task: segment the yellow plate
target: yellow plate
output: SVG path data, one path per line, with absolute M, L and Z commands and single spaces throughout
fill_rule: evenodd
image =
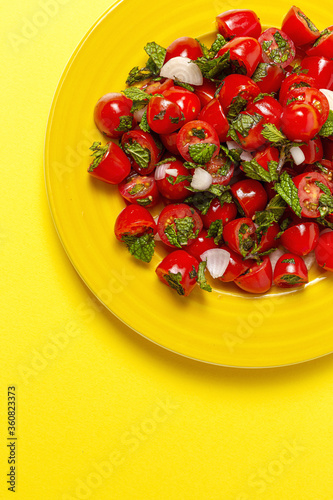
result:
M 315 270 L 311 272 L 311 283 L 303 290 L 284 293 L 274 290 L 265 296 L 254 296 L 241 293 L 231 286 L 224 287 L 214 284 L 214 291 L 210 294 L 197 289 L 187 298 L 180 297 L 157 279 L 154 270 L 164 254 L 159 247 L 150 265 L 143 264 L 131 257 L 126 248 L 115 239 L 113 232 L 115 218 L 124 206 L 116 188 L 93 179 L 87 173 L 90 157 L 89 147 L 93 141 L 102 139 L 93 122 L 93 109 L 98 98 L 108 92 L 122 90 L 129 70 L 136 65 L 143 66 L 147 58 L 142 48 L 147 42 L 155 41 L 165 47 L 179 36 L 204 36 L 215 31 L 215 16 L 225 10 L 236 8 L 251 8 L 257 12 L 263 25 L 279 26 L 291 4 L 284 1 L 268 4 L 258 0 L 244 5 L 241 1 L 167 0 L 139 2 L 135 0 L 125 0 L 116 4 L 100 18 L 87 34 L 72 56 L 60 80 L 50 112 L 45 145 L 45 174 L 50 207 L 60 238 L 69 257 L 80 276 L 102 303 L 127 325 L 152 341 L 175 352 L 201 361 L 237 367 L 257 367 L 278 366 L 304 361 L 332 352 L 333 348 L 332 322 L 331 318 L 332 278 Z M 320 29 L 333 22 L 329 1 L 321 2 L 320 11 L 307 0 L 301 7 Z

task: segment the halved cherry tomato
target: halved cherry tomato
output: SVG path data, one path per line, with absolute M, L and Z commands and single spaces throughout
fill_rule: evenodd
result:
M 319 205 L 320 198 L 324 193 L 320 186 L 320 183 L 329 188 L 329 185 L 326 180 L 324 176 L 317 172 L 308 172 L 298 175 L 292 179 L 296 186 L 298 190 L 298 195 L 300 203 L 302 210 L 301 215 L 304 217 L 315 218 L 320 217 L 320 213 L 318 209 Z
M 260 21 L 257 15 L 254 11 L 246 9 L 235 9 L 226 11 L 217 16 L 216 19 L 217 26 L 219 33 L 227 39 L 231 39 L 235 37 L 247 36 L 248 37 L 258 38 L 261 32 L 261 26 Z
M 261 59 L 262 52 L 260 44 L 256 38 L 242 36 L 234 38 L 228 42 L 217 52 L 216 57 L 222 56 L 229 51 L 231 66 L 234 72 L 240 73 L 250 77 L 254 72 Z
M 328 59 L 332 59 L 333 55 L 333 32 L 328 29 L 321 33 L 319 38 L 313 43 L 312 47 L 306 50 L 306 54 L 309 56 L 322 56 Z
M 228 246 L 226 245 L 222 245 L 221 248 L 229 252 L 230 258 L 228 265 L 222 277 L 217 278 L 223 282 L 230 282 L 235 280 L 238 276 L 246 271 L 253 263 L 252 259 L 245 260 Z
M 174 155 L 179 156 L 180 154 L 177 147 L 177 139 L 178 131 L 176 131 L 169 134 L 160 134 L 159 137 L 163 145 L 168 151 Z
M 186 204 L 171 204 L 163 208 L 159 216 L 157 227 L 158 234 L 164 244 L 170 247 L 177 248 L 191 244 L 198 236 L 203 227 L 202 221 L 199 215 L 194 208 L 190 207 Z
M 299 256 L 295 254 L 291 253 L 284 253 L 278 260 L 275 267 L 273 277 L 273 281 L 276 286 L 284 288 L 299 287 L 307 283 L 308 281 L 308 271 L 303 259 Z
M 273 276 L 272 267 L 270 259 L 266 256 L 261 263 L 254 263 L 243 273 L 234 280 L 234 281 L 238 287 L 245 291 L 253 293 L 265 293 L 271 288 L 273 280 Z
M 304 58 L 301 62 L 301 67 L 303 70 L 307 70 L 307 76 L 312 77 L 315 82 L 314 86 L 318 88 L 333 90 L 333 61 L 321 56 L 309 56 Z
M 329 103 L 327 97 L 319 90 L 313 87 L 304 87 L 302 88 L 297 88 L 292 90 L 287 93 L 285 98 L 285 102 L 281 102 L 282 106 L 287 106 L 294 102 L 303 102 L 312 105 L 317 111 L 319 115 L 320 125 L 322 126 L 326 121 L 328 117 L 329 113 Z
M 319 37 L 320 33 L 319 31 L 309 18 L 298 8 L 296 6 L 292 6 L 284 18 L 282 22 L 281 28 L 293 41 L 296 46 L 301 46 L 315 41 Z
M 174 86 L 174 83 L 172 79 L 168 78 L 169 79 L 164 79 L 160 81 L 154 81 L 150 80 L 145 83 L 141 88 L 143 91 L 144 89 L 146 93 L 151 95 L 160 94 Z
M 94 111 L 94 118 L 97 128 L 105 135 L 109 137 L 116 138 L 122 137 L 123 133 L 131 129 L 136 123 L 131 110 L 133 104 L 132 100 L 128 98 L 124 95 L 119 93 L 108 93 L 101 97 L 96 104 Z
M 303 164 L 312 164 L 318 161 L 321 161 L 323 157 L 323 146 L 320 137 L 315 137 L 315 138 L 300 146 L 301 149 L 305 157 Z
M 266 207 L 267 201 L 267 194 L 265 189 L 262 184 L 258 181 L 253 179 L 245 179 L 235 183 L 231 187 L 231 191 L 234 197 L 241 207 L 246 217 L 251 218 L 254 216 L 256 211 L 262 211 Z
M 150 234 L 154 235 L 156 232 L 156 224 L 151 214 L 146 208 L 139 205 L 131 204 L 124 208 L 116 218 L 114 230 L 116 238 L 120 241 L 124 241 L 128 237 L 138 237 L 146 234 Z
M 280 87 L 285 75 L 283 69 L 279 65 L 272 63 L 268 63 L 260 62 L 252 76 L 252 80 L 257 84 L 260 89 L 261 93 L 275 93 L 279 91 Z
M 198 235 L 197 239 L 190 245 L 186 247 L 186 251 L 200 262 L 202 260 L 201 255 L 206 251 L 211 249 L 218 248 L 219 245 L 214 242 L 214 238 L 208 236 L 208 232 L 206 229 L 202 229 Z
M 118 184 L 118 188 L 121 195 L 128 203 L 138 204 L 147 208 L 156 205 L 159 200 L 159 193 L 156 182 L 153 175 L 145 176 L 139 174 L 135 172 L 131 172 L 129 176 L 125 178 L 122 182 Z
M 226 224 L 223 230 L 223 238 L 226 244 L 233 250 L 244 257 L 248 255 L 256 240 L 256 227 L 254 223 L 251 218 L 242 217 L 231 221 Z
M 214 157 L 205 165 L 205 169 L 211 174 L 212 178 L 212 184 L 228 185 L 232 177 L 234 172 L 235 164 L 222 153 L 218 154 L 220 155 Z
M 130 174 L 131 167 L 131 163 L 123 151 L 116 143 L 110 142 L 105 146 L 101 146 L 101 143 L 95 142 L 90 148 L 93 152 L 94 159 L 91 163 L 88 169 L 89 174 L 98 179 L 111 184 L 117 184 Z
M 220 141 L 214 128 L 208 123 L 201 120 L 194 120 L 183 125 L 178 133 L 177 142 L 177 147 L 183 158 L 187 161 L 192 161 L 196 162 L 197 159 L 195 155 L 196 150 L 195 146 L 200 144 L 202 145 L 206 144 L 207 147 L 212 146 L 211 151 L 211 158 L 215 157 L 219 152 Z M 197 163 L 202 163 L 201 161 Z M 203 162 L 204 163 L 210 160 Z
M 163 92 L 164 97 L 178 105 L 184 115 L 184 119 L 183 123 L 196 119 L 201 109 L 201 105 L 200 100 L 195 93 L 180 87 L 174 87 L 170 89 Z
M 314 138 L 321 128 L 321 124 L 318 111 L 310 104 L 303 102 L 296 102 L 296 101 L 283 108 L 283 112 L 281 118 L 281 129 L 290 141 L 308 141 Z
M 231 74 L 224 78 L 222 82 L 222 87 L 220 90 L 218 97 L 221 103 L 223 109 L 225 113 L 229 113 L 230 107 L 237 98 L 241 98 L 245 101 L 249 102 L 248 101 L 252 100 L 259 95 L 260 89 L 256 83 L 252 79 L 245 75 Z
M 122 148 L 131 160 L 132 168 L 137 172 L 144 175 L 150 174 L 154 169 L 156 164 L 159 160 L 163 151 L 162 147 L 154 138 L 150 133 L 139 130 L 132 130 L 123 134 L 121 141 Z
M 250 114 L 254 114 L 257 113 L 263 117 L 265 123 L 271 123 L 275 125 L 279 130 L 281 121 L 281 117 L 283 109 L 279 101 L 271 96 L 265 96 L 258 98 L 251 102 L 246 106 L 245 111 Z
M 167 134 L 173 132 L 181 127 L 185 120 L 182 111 L 178 105 L 167 98 L 156 95 L 149 100 L 147 111 L 147 120 L 150 127 L 153 131 L 159 134 Z
M 281 30 L 276 28 L 268 28 L 260 36 L 258 40 L 262 48 L 262 58 L 264 62 L 277 64 L 284 68 L 290 64 L 295 59 L 296 52 L 294 43 L 288 35 Z
M 188 296 L 196 285 L 197 280 L 196 280 L 198 268 L 198 263 L 197 259 L 184 250 L 176 250 L 167 255 L 156 268 L 156 273 L 160 280 L 171 288 L 177 291 L 178 294 L 184 296 Z
M 302 223 L 295 224 L 285 230 L 282 234 L 280 238 L 281 243 L 288 251 L 301 256 L 306 255 L 313 250 L 314 250 L 318 242 L 319 232 L 319 228 L 317 223 L 313 222 L 300 222 Z
M 164 177 L 160 178 L 156 176 L 156 174 L 161 170 L 156 170 L 155 173 L 157 186 L 160 193 L 163 197 L 169 200 L 175 200 L 180 201 L 186 198 L 190 193 L 186 187 L 190 185 L 190 181 L 183 178 L 188 176 L 189 172 L 180 160 L 170 161 L 167 160 L 161 161 L 156 169 L 164 169 Z
M 225 202 L 222 205 L 218 198 L 214 198 L 211 203 L 206 213 L 201 215 L 204 227 L 208 229 L 213 222 L 217 220 L 221 220 L 223 225 L 227 224 L 227 223 L 236 218 L 237 214 L 237 208 L 234 202 L 229 203 Z
M 194 60 L 203 55 L 202 49 L 199 42 L 196 39 L 186 36 L 175 39 L 167 48 L 164 63 L 165 63 L 171 58 L 180 56 L 182 57 L 186 57 L 190 59 Z
M 225 142 L 227 138 L 228 134 L 229 127 L 229 123 L 224 113 L 222 106 L 220 102 L 217 98 L 213 98 L 212 100 L 202 108 L 198 116 L 198 119 L 206 122 L 213 126 L 218 135 L 220 141 Z
M 315 255 L 318 265 L 329 271 L 333 271 L 333 231 L 328 231 L 321 234 L 319 237 L 317 246 L 315 250 Z
M 319 88 L 315 83 L 315 79 L 312 77 L 304 73 L 298 74 L 294 73 L 287 76 L 282 82 L 279 92 L 279 101 L 283 106 L 287 99 L 287 94 L 291 91 L 298 88 L 309 87 L 314 87 Z
M 278 162 L 279 160 L 279 149 L 273 146 L 269 145 L 264 148 L 264 149 L 257 151 L 255 155 L 254 156 L 254 160 L 267 171 L 269 171 L 269 167 L 268 165 L 271 161 Z
M 216 85 L 212 81 L 205 78 L 203 80 L 203 84 L 195 87 L 195 94 L 199 97 L 201 104 L 202 108 L 203 107 L 210 102 L 210 100 L 214 98 L 216 91 Z
M 270 249 L 275 248 L 279 245 L 279 239 L 276 238 L 280 231 L 280 227 L 277 222 L 273 222 L 268 228 L 258 233 L 258 230 L 257 232 L 258 244 L 258 248 L 257 252 L 260 253 L 265 252 Z
M 239 113 L 237 117 L 232 124 L 235 132 L 237 136 L 237 142 L 241 145 L 243 150 L 249 151 L 253 151 L 259 148 L 264 145 L 267 141 L 261 133 L 263 129 L 265 122 L 263 116 L 257 113 L 250 113 L 245 110 Z

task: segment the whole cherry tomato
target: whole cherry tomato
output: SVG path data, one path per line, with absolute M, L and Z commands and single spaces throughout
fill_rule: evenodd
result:
M 167 48 L 164 63 L 165 63 L 171 58 L 180 56 L 188 58 L 194 60 L 203 55 L 202 49 L 199 42 L 197 40 L 187 36 L 186 36 L 175 39 Z
M 273 282 L 273 276 L 272 267 L 270 259 L 266 255 L 261 263 L 254 262 L 247 270 L 235 279 L 234 281 L 238 287 L 245 291 L 253 293 L 264 293 L 268 291 L 271 287 Z
M 194 208 L 190 207 L 186 204 L 180 204 L 171 204 L 163 208 L 159 216 L 157 227 L 158 234 L 164 244 L 170 247 L 177 248 L 188 245 L 195 241 L 203 227 L 202 221 L 199 215 Z
M 253 157 L 257 162 L 261 166 L 267 171 L 269 171 L 269 166 L 268 166 L 271 161 L 278 162 L 279 160 L 279 152 L 278 148 L 275 147 L 270 145 L 266 145 L 264 149 L 257 151 Z
M 199 97 L 194 93 L 188 90 L 184 89 L 180 87 L 174 87 L 170 89 L 163 92 L 164 97 L 178 105 L 184 115 L 184 119 L 183 123 L 196 119 L 201 109 L 201 105 Z
M 284 288 L 299 287 L 307 283 L 308 281 L 308 271 L 303 259 L 299 256 L 295 254 L 291 253 L 284 253 L 278 260 L 275 267 L 273 277 L 273 281 L 276 286 Z
M 265 189 L 262 184 L 258 181 L 253 179 L 245 179 L 235 183 L 231 187 L 231 191 L 234 197 L 241 207 L 246 217 L 251 218 L 254 216 L 256 211 L 262 211 L 266 207 L 267 201 L 267 194 Z
M 293 225 L 285 230 L 282 234 L 280 238 L 281 243 L 288 251 L 301 256 L 306 255 L 313 250 L 314 250 L 318 242 L 319 232 L 319 228 L 317 223 L 313 222 L 303 222 Z
M 196 285 L 197 279 L 196 279 L 198 268 L 198 263 L 197 259 L 184 250 L 176 250 L 167 255 L 156 268 L 156 273 L 160 280 L 171 288 L 177 291 L 178 294 L 184 296 L 188 296 Z
M 206 122 L 213 126 L 218 135 L 220 141 L 225 142 L 227 138 L 229 129 L 229 123 L 224 113 L 222 106 L 220 102 L 217 98 L 213 98 L 211 101 L 202 108 L 198 116 L 198 119 Z
M 217 134 L 214 128 L 208 123 L 201 120 L 194 120 L 183 125 L 178 133 L 177 142 L 177 147 L 183 158 L 187 161 L 193 161 L 199 163 L 207 163 L 210 158 L 206 159 L 206 161 L 197 161 L 199 155 L 203 152 L 198 145 L 202 145 L 204 149 L 206 146 L 208 151 L 210 151 L 209 155 L 212 158 L 216 156 L 219 152 L 220 142 Z
M 282 22 L 281 28 L 293 41 L 296 46 L 301 46 L 315 41 L 319 37 L 320 33 L 319 31 L 309 18 L 298 8 L 294 6 L 292 6 L 284 18 Z
M 185 121 L 181 108 L 177 104 L 166 98 L 155 94 L 149 101 L 147 111 L 147 120 L 150 128 L 155 132 L 159 134 L 169 134 L 180 128 Z
M 254 114 L 257 113 L 263 117 L 265 123 L 270 123 L 274 124 L 278 128 L 280 128 L 281 121 L 281 117 L 283 109 L 279 101 L 271 96 L 264 96 L 259 99 L 259 97 L 257 98 L 246 106 L 245 111 L 250 114 Z
M 105 146 L 101 146 L 101 143 L 95 142 L 90 148 L 93 152 L 94 159 L 91 163 L 88 169 L 89 174 L 98 179 L 111 184 L 117 184 L 127 177 L 129 175 L 131 168 L 131 163 L 125 154 L 119 146 L 112 142 L 109 143 Z
M 139 174 L 135 172 L 133 172 L 121 182 L 118 184 L 118 188 L 121 195 L 124 199 L 130 203 L 138 204 L 147 207 L 151 207 L 155 205 L 159 200 L 159 193 L 156 182 L 153 175 L 145 176 Z
M 333 90 L 333 61 L 324 57 L 320 56 L 310 56 L 304 58 L 301 62 L 301 66 L 302 70 L 306 70 L 308 76 L 313 78 L 315 83 L 314 86 L 318 88 Z
M 295 101 L 283 108 L 281 119 L 281 129 L 290 141 L 308 141 L 314 138 L 321 128 L 320 117 L 318 111 L 310 104 L 303 102 L 299 102 Z
M 229 39 L 236 37 L 246 36 L 249 37 L 258 38 L 261 32 L 261 26 L 260 21 L 257 15 L 254 11 L 246 9 L 236 9 L 232 10 L 229 10 L 222 13 L 216 17 L 217 28 L 219 32 L 224 38 Z
M 131 110 L 133 104 L 132 100 L 128 98 L 124 95 L 119 93 L 108 93 L 101 97 L 96 104 L 94 111 L 94 118 L 97 128 L 105 135 L 112 138 L 117 138 L 121 137 L 123 133 L 131 129 L 136 123 L 133 117 Z
M 333 271 L 333 231 L 329 231 L 322 233 L 319 237 L 317 246 L 315 249 L 315 255 L 318 265 L 329 271 Z

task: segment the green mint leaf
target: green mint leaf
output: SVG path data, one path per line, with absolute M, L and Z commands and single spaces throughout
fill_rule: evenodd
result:
M 192 92 L 196 91 L 195 90 L 194 87 L 189 84 L 182 82 L 176 79 L 174 79 L 173 83 L 175 86 L 179 86 L 188 90 Z
M 148 167 L 150 162 L 150 153 L 148 149 L 140 145 L 137 141 L 133 140 L 134 141 L 126 142 L 124 143 L 123 148 L 126 154 L 130 155 L 135 162 L 143 169 Z
M 329 115 L 327 119 L 321 128 L 319 132 L 319 135 L 322 137 L 328 137 L 332 135 L 333 135 L 333 112 L 331 109 L 329 112 Z
M 276 221 L 279 221 L 283 214 L 287 205 L 283 198 L 278 194 L 276 194 L 269 202 L 265 210 L 273 213 Z
M 159 162 L 155 164 L 155 167 L 157 167 L 161 165 L 165 165 L 164 164 L 176 161 L 178 160 L 174 157 L 168 157 L 170 158 L 166 158 Z
M 274 184 L 274 188 L 286 202 L 290 206 L 297 216 L 301 216 L 302 209 L 300 203 L 298 195 L 298 190 L 295 185 L 288 173 L 284 171 L 280 177 L 280 182 Z
M 132 68 L 126 80 L 126 84 L 130 86 L 147 79 L 147 78 L 151 78 L 155 74 L 147 67 L 139 69 L 138 65 L 137 67 Z
M 199 284 L 200 288 L 206 291 L 211 292 L 212 290 L 211 286 L 207 283 L 206 277 L 205 275 L 206 263 L 205 261 L 201 261 L 199 264 L 198 268 L 197 279 L 197 283 Z
M 240 227 L 238 234 L 239 243 L 239 247 L 242 255 L 245 258 L 253 246 L 254 244 L 254 240 L 250 237 L 246 237 L 247 229 L 248 231 L 249 227 L 247 224 L 243 223 Z
M 255 71 L 251 78 L 256 83 L 264 79 L 267 75 L 267 71 L 269 67 L 269 63 L 259 63 L 257 66 Z
M 214 58 L 219 51 L 227 42 L 225 38 L 220 34 L 217 34 L 216 38 L 212 44 L 210 49 L 209 52 L 209 56 L 212 60 Z
M 108 149 L 108 145 L 102 146 L 101 147 L 101 142 L 99 142 L 95 141 L 89 149 L 94 152 L 90 155 L 94 157 L 94 158 L 90 165 L 87 172 L 91 172 L 99 165 Z
M 175 218 L 172 224 L 165 227 L 165 233 L 170 243 L 175 246 L 179 248 L 185 245 L 187 245 L 189 240 L 197 237 L 198 231 L 194 232 L 194 222 L 192 217 L 188 216 L 182 218 Z
M 268 123 L 267 123 L 263 125 L 262 136 L 270 142 L 275 143 L 284 143 L 288 140 L 286 136 L 279 130 L 277 128 L 274 124 Z
M 284 259 L 280 262 L 282 263 L 295 264 L 295 259 L 293 258 L 287 258 L 285 259 Z
M 164 279 L 171 288 L 176 290 L 179 295 L 185 295 L 185 292 L 183 287 L 181 284 L 182 279 L 182 275 L 180 272 L 176 273 L 171 273 L 173 272 L 169 271 L 168 274 L 163 275 Z
M 272 182 L 273 181 L 277 181 L 279 177 L 278 172 L 278 162 L 272 160 L 268 162 L 268 167 Z
M 150 132 L 151 130 L 148 123 L 147 118 L 147 112 L 146 110 L 142 116 L 141 120 L 139 124 L 139 127 L 142 131 L 146 132 Z
M 272 181 L 271 173 L 263 168 L 255 159 L 250 160 L 252 161 L 244 161 L 241 163 L 241 167 L 247 177 L 257 180 L 268 182 Z
M 323 217 L 319 217 L 321 218 L 317 218 L 313 219 L 313 220 L 327 228 L 333 229 L 333 223 L 327 220 Z
M 168 175 L 166 178 L 168 182 L 172 185 L 178 184 L 186 180 L 190 181 L 192 180 L 192 176 L 188 175 L 177 175 L 177 177 L 171 176 L 173 175 Z
M 202 191 L 204 192 L 196 192 L 192 195 L 188 197 L 184 200 L 184 203 L 190 204 L 192 205 L 200 212 L 204 215 L 207 214 L 209 208 L 211 204 L 211 203 L 215 197 L 213 194 L 206 191 Z
M 315 183 L 326 195 L 331 196 L 331 192 L 329 188 L 326 185 L 319 181 L 315 181 Z
M 321 217 L 325 217 L 327 215 L 332 213 L 333 211 L 333 198 L 329 191 L 329 194 L 324 194 L 320 196 L 318 209 Z
M 200 128 L 193 128 L 191 131 L 191 133 L 192 135 L 201 139 L 205 139 L 206 137 L 204 129 Z
M 147 105 L 152 96 L 137 87 L 130 87 L 124 90 L 123 91 L 124 95 L 130 99 L 131 99 L 133 103 L 131 109 L 132 113 L 137 110 L 141 109 Z
M 217 219 L 211 223 L 208 229 L 207 233 L 207 237 L 213 238 L 215 243 L 215 244 L 219 245 L 222 242 L 223 225 L 222 219 Z
M 149 206 L 152 202 L 153 200 L 152 196 L 149 196 L 145 198 L 137 199 L 136 201 L 138 204 L 145 207 L 145 206 Z
M 302 11 L 298 10 L 297 12 L 298 16 L 305 20 L 310 30 L 314 32 L 318 32 L 318 30 L 316 26 L 314 24 Z
M 243 150 L 241 149 L 234 149 L 230 150 L 225 146 L 222 143 L 220 146 L 221 149 L 225 154 L 232 162 L 236 162 L 236 163 L 240 162 L 240 155 L 242 154 Z
M 263 120 L 263 117 L 257 113 L 252 114 L 254 115 L 249 114 L 245 113 L 247 114 L 239 114 L 235 120 L 231 123 L 230 129 L 232 129 L 238 132 L 242 137 L 246 137 L 249 133 L 250 130 L 262 120 Z M 230 135 L 230 131 L 229 129 L 229 133 Z
M 230 73 L 230 53 L 228 50 L 226 53 L 213 59 L 209 59 L 205 57 L 200 57 L 193 62 L 198 65 L 204 77 L 211 80 L 221 80 Z
M 207 143 L 197 143 L 189 146 L 188 152 L 192 159 L 195 163 L 204 164 L 208 163 L 211 159 L 217 147 L 215 144 Z
M 179 242 L 177 237 L 177 233 L 175 228 L 173 224 L 169 224 L 171 225 L 166 226 L 164 230 L 166 236 L 171 245 L 173 245 L 179 248 L 181 248 L 181 244 Z
M 136 258 L 145 262 L 149 263 L 151 260 L 154 253 L 155 245 L 154 237 L 153 233 L 147 233 L 140 236 L 134 236 L 124 235 L 121 240 L 126 244 L 130 253 Z
M 126 115 L 122 115 L 119 120 L 119 124 L 115 131 L 127 132 L 127 131 L 131 130 L 133 124 L 133 120 L 132 116 Z
M 291 285 L 297 285 L 301 284 L 306 283 L 306 280 L 305 280 L 299 276 L 292 274 L 286 274 L 282 276 L 281 276 L 280 280 L 285 282 Z
M 233 98 L 230 105 L 227 116 L 228 121 L 232 121 L 237 118 L 240 112 L 244 110 L 247 104 L 247 100 L 242 97 L 242 96 L 238 95 Z
M 145 45 L 144 49 L 145 51 L 156 66 L 156 68 L 160 70 L 162 68 L 164 61 L 166 53 L 166 49 L 154 42 L 151 42 Z

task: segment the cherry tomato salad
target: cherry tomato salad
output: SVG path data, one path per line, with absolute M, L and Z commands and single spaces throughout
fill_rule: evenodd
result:
M 168 253 L 155 269 L 158 278 L 181 295 L 187 296 L 198 283 L 203 290 L 212 291 L 206 276 L 223 283 L 230 282 L 249 293 L 266 293 L 273 285 L 285 288 L 300 287 L 308 282 L 308 270 L 314 262 L 325 270 L 333 271 L 333 25 L 321 31 L 298 7 L 292 6 L 283 19 L 281 27 L 263 28 L 257 13 L 247 9 L 229 10 L 217 16 L 215 39 L 209 48 L 199 40 L 186 36 L 176 39 L 166 49 L 153 41 L 143 47 L 148 57 L 143 69 L 138 66 L 130 70 L 124 91 L 108 93 L 99 99 L 94 110 L 95 125 L 106 139 L 106 145 L 95 141 L 91 147 L 92 159 L 88 173 L 105 182 L 116 185 L 126 205 L 116 219 L 114 231 L 117 239 L 125 244 L 132 255 L 145 262 L 151 261 L 156 245 L 163 245 Z

